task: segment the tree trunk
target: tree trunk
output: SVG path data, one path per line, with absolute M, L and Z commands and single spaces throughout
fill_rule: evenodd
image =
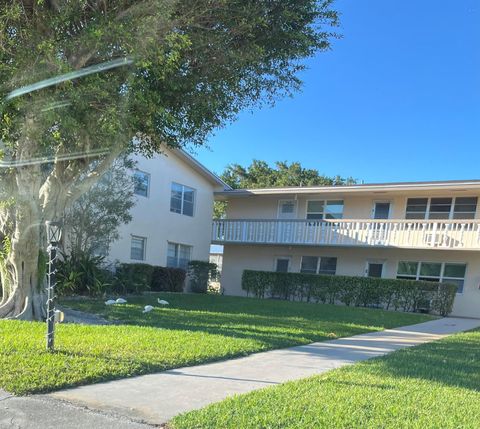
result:
M 38 217 L 38 212 L 27 205 L 18 208 L 16 214 L 17 220 L 14 234 L 11 238 L 10 250 L 2 262 L 1 278 L 2 288 L 2 302 L 0 306 L 0 318 L 14 318 L 30 320 L 42 320 L 45 316 L 45 278 L 43 269 L 39 270 L 39 258 L 43 234 L 41 232 L 41 221 Z

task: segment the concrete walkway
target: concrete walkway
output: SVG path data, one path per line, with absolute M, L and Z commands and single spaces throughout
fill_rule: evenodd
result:
M 56 392 L 49 396 L 93 409 L 114 413 L 152 424 L 163 424 L 177 414 L 202 407 L 235 394 L 243 393 L 292 380 L 303 378 L 374 357 L 381 356 L 396 350 L 436 340 L 451 334 L 480 327 L 480 319 L 445 318 L 405 327 L 290 348 L 254 354 L 247 357 L 198 366 L 177 369 L 164 372 L 82 387 Z

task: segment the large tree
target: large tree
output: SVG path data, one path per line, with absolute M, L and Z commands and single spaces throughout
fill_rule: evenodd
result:
M 0 8 L 0 73 L 2 161 L 1 181 L 0 232 L 4 238 L 1 266 L 2 297 L 0 301 L 0 317 L 42 318 L 44 314 L 42 287 L 44 280 L 41 252 L 45 245 L 43 221 L 58 218 L 99 179 L 120 153 L 128 149 L 148 156 L 161 150 L 163 145 L 202 144 L 209 133 L 234 119 L 241 109 L 266 101 L 271 102 L 298 89 L 300 84 L 297 74 L 302 68 L 301 60 L 329 47 L 333 26 L 337 25 L 337 15 L 328 0 L 5 0 Z

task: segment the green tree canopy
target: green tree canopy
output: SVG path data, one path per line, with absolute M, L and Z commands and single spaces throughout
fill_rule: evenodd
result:
M 272 168 L 266 161 L 253 160 L 250 166 L 244 167 L 238 164 L 234 164 L 228 165 L 220 177 L 229 185 L 235 189 L 263 188 L 276 187 L 303 186 L 336 186 L 353 184 L 357 181 L 351 177 L 345 178 L 339 176 L 331 177 L 321 174 L 315 169 L 309 169 L 302 167 L 299 162 L 293 162 L 289 164 L 287 161 L 277 161 Z

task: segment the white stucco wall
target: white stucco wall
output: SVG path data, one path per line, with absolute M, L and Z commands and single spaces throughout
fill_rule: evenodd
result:
M 396 278 L 398 261 L 449 262 L 467 263 L 467 268 L 463 293 L 457 294 L 454 306 L 453 315 L 480 318 L 480 252 L 466 251 L 436 250 L 420 250 L 398 249 L 326 247 L 290 246 L 270 246 L 264 245 L 248 246 L 240 245 L 225 245 L 223 258 L 222 287 L 226 295 L 246 295 L 241 288 L 241 277 L 244 269 L 273 271 L 276 257 L 291 257 L 290 271 L 299 273 L 302 256 L 314 256 L 337 257 L 337 275 L 365 276 L 366 272 L 366 265 L 368 260 L 384 262 L 383 277 Z
M 154 265 L 166 266 L 167 260 L 167 242 L 172 242 L 192 246 L 191 260 L 203 260 L 208 261 L 209 257 L 211 229 L 211 223 L 213 208 L 213 191 L 224 189 L 194 169 L 186 162 L 173 152 L 169 151 L 165 154 L 158 155 L 151 159 L 140 157 L 134 158 L 138 161 L 137 169 L 150 174 L 150 186 L 148 198 L 136 195 L 136 204 L 131 211 L 133 219 L 129 224 L 120 226 L 120 239 L 111 246 L 109 257 L 110 261 L 131 262 L 143 262 Z M 195 189 L 194 217 L 171 212 L 170 207 L 171 186 L 172 181 Z M 131 240 L 132 235 L 146 238 L 146 257 L 144 261 L 130 260 Z

